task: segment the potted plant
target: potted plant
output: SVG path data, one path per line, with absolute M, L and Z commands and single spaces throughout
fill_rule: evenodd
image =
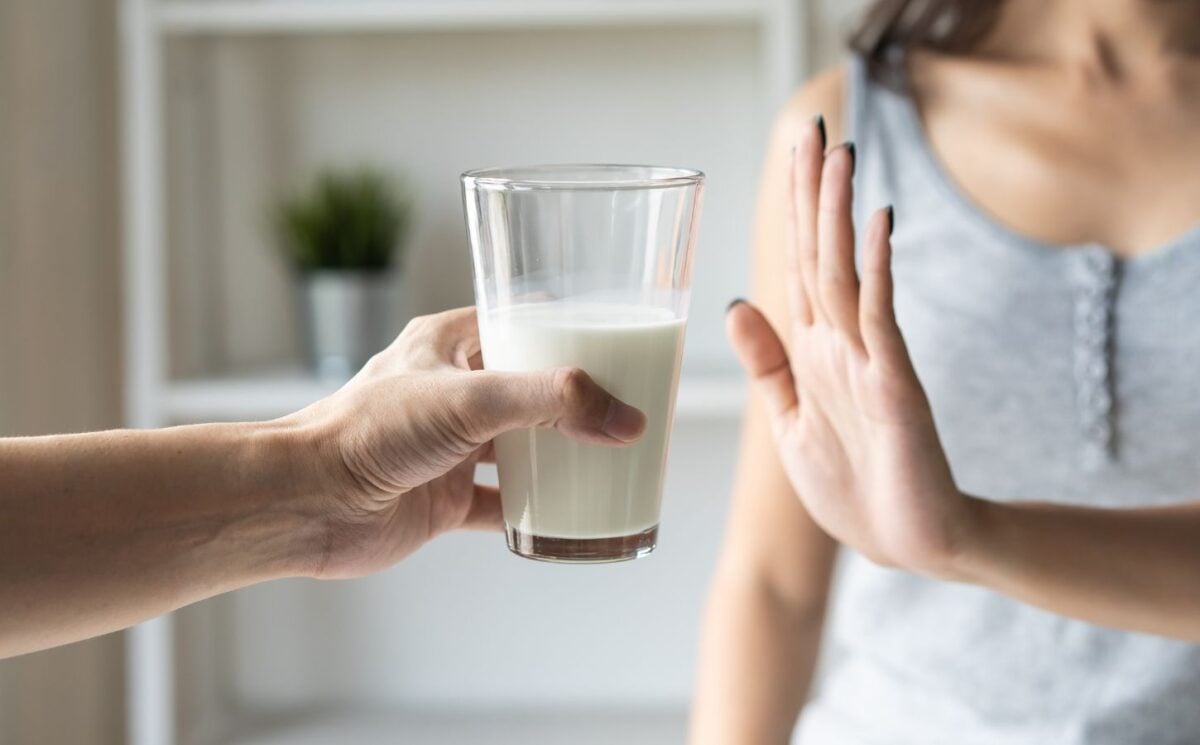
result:
M 402 242 L 410 217 L 410 204 L 394 183 L 377 171 L 363 168 L 344 171 L 328 170 L 319 174 L 308 188 L 286 199 L 278 210 L 277 227 L 281 243 L 300 277 L 302 309 L 312 363 L 318 375 L 326 379 L 343 379 L 356 372 L 383 342 L 388 311 L 387 281 L 391 270 L 401 264 Z

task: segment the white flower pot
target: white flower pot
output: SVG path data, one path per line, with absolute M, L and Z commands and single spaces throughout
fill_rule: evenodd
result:
M 338 270 L 321 270 L 303 273 L 302 278 L 302 306 L 311 363 L 317 375 L 323 380 L 336 381 L 344 380 L 356 373 L 371 356 L 386 344 L 389 313 L 390 274 L 383 272 L 362 272 Z

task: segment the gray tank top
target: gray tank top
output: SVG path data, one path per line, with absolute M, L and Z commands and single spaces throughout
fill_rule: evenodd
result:
M 957 482 L 964 491 L 998 501 L 1029 499 L 1110 507 L 1158 505 L 1200 499 L 1200 323 L 1200 226 L 1148 254 L 1120 261 L 1100 245 L 1052 247 L 1017 234 L 992 219 L 958 189 L 932 152 L 912 101 L 869 80 L 860 59 L 848 63 L 849 134 L 857 143 L 856 222 L 862 225 L 870 211 L 894 202 L 897 216 L 894 258 L 897 315 L 931 404 Z M 847 551 L 830 621 L 835 654 L 821 689 L 800 718 L 796 741 L 805 745 L 897 745 L 941 743 L 960 745 L 1158 745 L 1200 743 L 1200 646 L 1068 620 L 977 587 L 932 581 L 905 572 L 880 568 Z

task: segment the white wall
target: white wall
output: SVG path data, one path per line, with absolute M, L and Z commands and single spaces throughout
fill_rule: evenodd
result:
M 871 0 L 816 0 L 809 3 L 812 16 L 812 34 L 809 59 L 814 71 L 818 71 L 841 60 L 846 55 L 845 42 L 854 21 L 866 7 L 870 5 Z
M 700 167 L 710 176 L 695 273 L 695 294 L 686 359 L 692 369 L 727 369 L 734 363 L 720 332 L 724 304 L 745 289 L 747 240 L 764 134 L 772 112 L 761 80 L 759 39 L 753 29 L 695 29 L 389 34 L 297 39 L 207 39 L 172 42 L 169 51 L 170 212 L 172 368 L 183 376 L 278 365 L 302 359 L 289 275 L 271 235 L 268 212 L 279 197 L 322 166 L 371 162 L 407 175 L 421 201 L 404 273 L 397 283 L 395 329 L 411 316 L 471 302 L 469 267 L 456 175 L 469 167 L 514 163 L 578 161 L 652 162 Z M 802 56 L 819 69 L 840 56 L 846 27 L 865 0 L 821 0 L 810 7 L 812 37 Z
M 370 162 L 408 176 L 421 204 L 398 296 L 397 329 L 409 315 L 471 303 L 470 271 L 457 175 L 468 168 L 494 164 L 569 161 L 650 162 L 701 167 L 710 177 L 694 280 L 694 305 L 686 357 L 691 367 L 730 368 L 733 360 L 720 333 L 723 308 L 745 286 L 745 247 L 762 135 L 770 114 L 763 102 L 756 33 L 748 28 L 725 29 L 568 31 L 355 36 L 294 40 L 217 40 L 176 50 L 171 78 L 181 90 L 211 91 L 206 107 L 201 96 L 176 95 L 172 110 L 174 202 L 173 259 L 179 268 L 173 288 L 179 301 L 172 308 L 176 368 L 185 374 L 260 367 L 300 359 L 290 277 L 269 232 L 268 210 L 281 192 L 298 184 L 321 166 Z

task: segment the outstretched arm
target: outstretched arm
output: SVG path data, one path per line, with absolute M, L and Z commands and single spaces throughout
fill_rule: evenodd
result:
M 181 427 L 158 431 L 123 431 L 0 440 L 0 640 L 0 657 L 46 648 L 118 629 L 205 597 L 270 578 L 305 573 L 319 550 L 323 528 L 310 473 L 321 456 L 319 440 L 278 424 L 221 424 Z
M 577 439 L 616 447 L 639 438 L 645 416 L 610 396 L 581 371 L 572 368 L 528 373 L 497 373 L 470 369 L 480 350 L 473 308 L 413 320 L 403 334 L 337 393 L 294 415 L 268 423 L 199 425 L 154 431 L 119 431 L 67 436 L 0 440 L 0 659 L 111 631 L 221 592 L 280 576 L 349 577 L 387 568 L 439 533 L 458 528 L 498 529 L 502 522 L 497 490 L 474 483 L 475 462 L 489 455 L 490 441 L 502 431 L 534 426 L 554 427 Z
M 1096 509 L 1028 503 L 996 503 L 964 495 L 956 487 L 937 434 L 926 396 L 915 374 L 893 313 L 890 234 L 894 217 L 890 209 L 878 210 L 865 228 L 861 277 L 855 269 L 851 202 L 852 148 L 835 148 L 826 157 L 810 137 L 800 137 L 793 165 L 792 200 L 795 237 L 789 249 L 790 353 L 765 317 L 748 303 L 735 306 L 728 315 L 729 332 L 744 368 L 763 390 L 777 448 L 794 489 L 814 519 L 832 535 L 876 562 L 950 580 L 980 584 L 1058 613 L 1104 624 L 1200 642 L 1200 503 L 1168 508 L 1129 510 Z

